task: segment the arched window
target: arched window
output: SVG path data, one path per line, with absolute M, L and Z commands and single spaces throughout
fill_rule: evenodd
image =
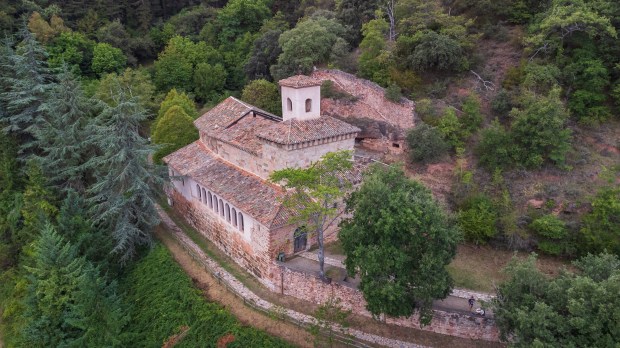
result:
M 312 107 L 312 100 L 310 99 L 306 99 L 305 104 L 305 110 L 306 112 L 310 112 Z
M 220 216 L 223 217 L 224 217 L 224 205 L 222 200 L 220 198 L 219 200 L 219 204 Z
M 290 98 L 287 98 L 287 107 L 288 111 L 292 111 L 292 102 Z
M 244 232 L 244 220 L 243 216 L 241 212 L 239 212 L 238 215 L 238 227 L 241 232 Z
M 196 185 L 197 195 L 200 202 L 201 200 L 201 189 L 199 185 L 198 184 Z
M 206 206 L 207 202 L 207 197 L 206 192 L 207 192 L 203 187 L 202 189 L 202 201 Z
M 226 203 L 225 206 L 225 215 L 227 222 L 231 222 L 230 212 L 230 208 L 228 203 Z
M 232 218 L 232 222 L 233 226 L 237 227 L 237 213 L 235 208 L 232 208 L 231 216 Z
M 212 195 L 210 191 L 208 191 L 207 196 L 208 200 L 208 204 L 209 208 L 213 209 L 213 206 Z
M 220 212 L 219 211 L 218 206 L 218 200 L 216 195 L 213 195 L 213 203 L 214 201 L 213 207 L 216 213 Z

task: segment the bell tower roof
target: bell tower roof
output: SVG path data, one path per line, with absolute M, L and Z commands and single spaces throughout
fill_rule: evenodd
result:
M 303 75 L 295 75 L 288 78 L 279 81 L 279 85 L 281 86 L 295 88 L 300 88 L 317 86 L 321 86 L 322 81 L 315 78 Z

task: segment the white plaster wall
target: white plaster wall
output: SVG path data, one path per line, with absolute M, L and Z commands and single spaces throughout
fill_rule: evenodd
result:
M 282 101 L 283 119 L 285 121 L 294 118 L 301 120 L 312 119 L 320 117 L 320 86 L 316 86 L 299 88 L 294 88 L 283 86 L 281 88 Z M 312 107 L 310 112 L 306 112 L 305 103 L 306 99 L 312 99 Z M 288 110 L 287 98 L 290 98 L 292 102 L 292 110 Z

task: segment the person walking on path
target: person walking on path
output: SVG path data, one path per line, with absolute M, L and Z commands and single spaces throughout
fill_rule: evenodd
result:
M 469 298 L 468 302 L 470 311 L 472 311 L 473 307 L 475 303 L 475 300 L 473 295 Z

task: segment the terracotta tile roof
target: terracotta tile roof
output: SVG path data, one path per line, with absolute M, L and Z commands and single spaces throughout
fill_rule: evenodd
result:
M 323 116 L 315 119 L 305 120 L 291 119 L 286 121 L 275 123 L 267 127 L 262 128 L 256 132 L 256 136 L 276 143 L 285 145 L 294 144 L 337 136 L 361 132 L 360 129 L 347 123 L 328 116 Z
M 281 206 L 281 201 L 286 192 L 280 187 L 242 170 L 220 159 L 198 141 L 197 141 L 167 156 L 163 159 L 169 166 L 182 175 L 190 177 L 198 183 L 229 202 L 236 207 L 269 228 L 279 227 L 287 223 L 288 219 L 283 217 L 287 214 Z
M 260 155 L 261 149 L 260 141 L 255 137 L 255 132 L 260 129 L 280 121 L 281 118 L 265 111 L 252 105 L 248 104 L 233 97 L 229 97 L 194 121 L 195 126 L 201 131 L 212 137 L 240 148 L 255 155 Z
M 303 75 L 295 75 L 279 81 L 279 85 L 288 87 L 297 88 L 307 87 L 314 86 L 320 86 L 322 82 L 321 80 L 311 77 Z

